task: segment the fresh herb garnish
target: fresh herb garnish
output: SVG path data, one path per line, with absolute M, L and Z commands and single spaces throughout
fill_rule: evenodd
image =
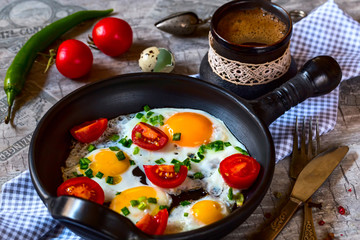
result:
M 90 144 L 87 149 L 90 153 L 91 152 L 97 148 L 92 144 Z
M 166 162 L 163 158 L 159 158 L 161 159 L 155 160 L 156 165 L 157 164 L 162 164 Z
M 99 171 L 96 175 L 97 178 L 101 179 L 102 178 L 104 174 L 103 173 Z
M 109 140 L 114 142 L 118 141 L 119 137 L 120 139 L 119 135 L 116 134 L 112 135 L 109 139 Z
M 139 147 L 135 147 L 133 153 L 135 155 L 137 155 L 138 154 L 140 150 Z
M 180 141 L 181 137 L 181 133 L 174 133 L 173 136 L 172 140 L 175 141 Z
M 125 159 L 126 158 L 124 153 L 121 151 L 120 151 L 116 153 L 116 156 L 119 161 L 121 161 Z

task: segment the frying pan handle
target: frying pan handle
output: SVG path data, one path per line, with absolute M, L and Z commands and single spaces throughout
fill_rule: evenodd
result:
M 326 94 L 330 92 L 337 87 L 341 80 L 342 74 L 340 67 L 336 60 L 329 56 L 318 56 L 306 62 L 302 68 L 295 77 L 294 77 L 275 90 L 261 97 L 250 102 L 254 111 L 260 119 L 261 119 L 268 125 L 287 111 L 292 107 L 295 106 L 310 97 L 314 97 Z
M 140 230 L 128 219 L 113 211 L 108 208 L 92 202 L 71 196 L 62 196 L 48 199 L 47 206 L 53 218 L 58 220 L 72 231 L 82 236 L 86 236 L 90 239 L 129 239 L 133 240 L 152 239 L 151 236 L 144 233 Z

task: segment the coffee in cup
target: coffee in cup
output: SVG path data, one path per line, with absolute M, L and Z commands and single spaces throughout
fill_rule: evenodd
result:
M 255 8 L 253 9 L 246 9 L 244 10 L 240 9 L 229 12 L 224 16 L 222 18 L 219 22 L 216 29 L 217 33 L 227 41 L 237 45 L 258 46 L 262 46 L 271 45 L 281 40 L 286 35 L 287 27 L 280 19 L 273 14 L 261 8 Z

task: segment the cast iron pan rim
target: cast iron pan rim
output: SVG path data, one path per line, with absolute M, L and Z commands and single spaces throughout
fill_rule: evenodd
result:
M 32 181 L 36 190 L 43 202 L 47 205 L 54 196 L 48 195 L 38 177 L 38 173 L 36 168 L 34 152 L 32 150 L 37 141 L 40 130 L 46 121 L 48 117 L 54 114 L 65 106 L 70 102 L 84 95 L 82 92 L 87 90 L 96 89 L 103 85 L 119 84 L 124 78 L 124 81 L 132 78 L 136 79 L 157 76 L 169 79 L 180 79 L 183 81 L 193 82 L 202 85 L 206 88 L 210 88 L 220 92 L 234 101 L 246 110 L 258 126 L 259 125 L 265 134 L 270 146 L 270 161 L 268 164 L 268 171 L 264 173 L 264 181 L 258 186 L 258 190 L 253 193 L 251 201 L 245 202 L 240 214 L 233 213 L 221 220 L 211 225 L 194 230 L 176 234 L 160 236 L 156 236 L 157 239 L 167 239 L 171 238 L 182 239 L 186 239 L 190 235 L 194 236 L 197 235 L 208 234 L 208 231 L 215 231 L 220 228 L 221 229 L 234 222 L 239 224 L 245 221 L 244 216 L 248 217 L 256 208 L 264 197 L 273 177 L 275 162 L 275 150 L 272 137 L 265 123 L 255 115 L 245 100 L 228 91 L 225 89 L 211 83 L 192 77 L 183 75 L 166 73 L 132 73 L 128 74 L 119 75 L 85 85 L 75 90 L 64 97 L 52 106 L 42 118 L 38 124 L 33 134 L 29 149 L 29 168 Z M 251 203 L 251 208 L 247 207 Z

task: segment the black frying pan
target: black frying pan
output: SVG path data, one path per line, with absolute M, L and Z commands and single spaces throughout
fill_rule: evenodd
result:
M 249 217 L 259 204 L 266 193 L 272 179 L 275 161 L 275 154 L 273 142 L 267 126 L 286 111 L 308 97 L 315 96 L 329 92 L 339 84 L 341 77 L 341 71 L 336 61 L 329 57 L 319 57 L 307 62 L 298 75 L 273 92 L 252 102 L 248 102 L 221 88 L 198 79 L 180 75 L 160 73 L 138 73 L 118 76 L 82 87 L 62 99 L 49 110 L 39 123 L 33 135 L 29 151 L 29 167 L 33 183 L 39 195 L 53 217 L 82 237 L 93 239 L 218 239 L 233 230 Z M 243 206 L 235 210 L 232 214 L 217 222 L 199 229 L 178 234 L 159 236 L 151 236 L 143 233 L 139 230 L 126 218 L 105 207 L 86 200 L 68 196 L 56 197 L 56 189 L 62 182 L 60 167 L 64 165 L 65 160 L 68 156 L 71 137 L 69 133 L 70 128 L 82 122 L 102 117 L 113 118 L 119 115 L 141 111 L 146 103 L 153 108 L 164 107 L 191 108 L 203 110 L 222 120 L 230 130 L 247 148 L 250 154 L 260 162 L 262 169 L 256 182 L 247 192 L 247 198 Z

